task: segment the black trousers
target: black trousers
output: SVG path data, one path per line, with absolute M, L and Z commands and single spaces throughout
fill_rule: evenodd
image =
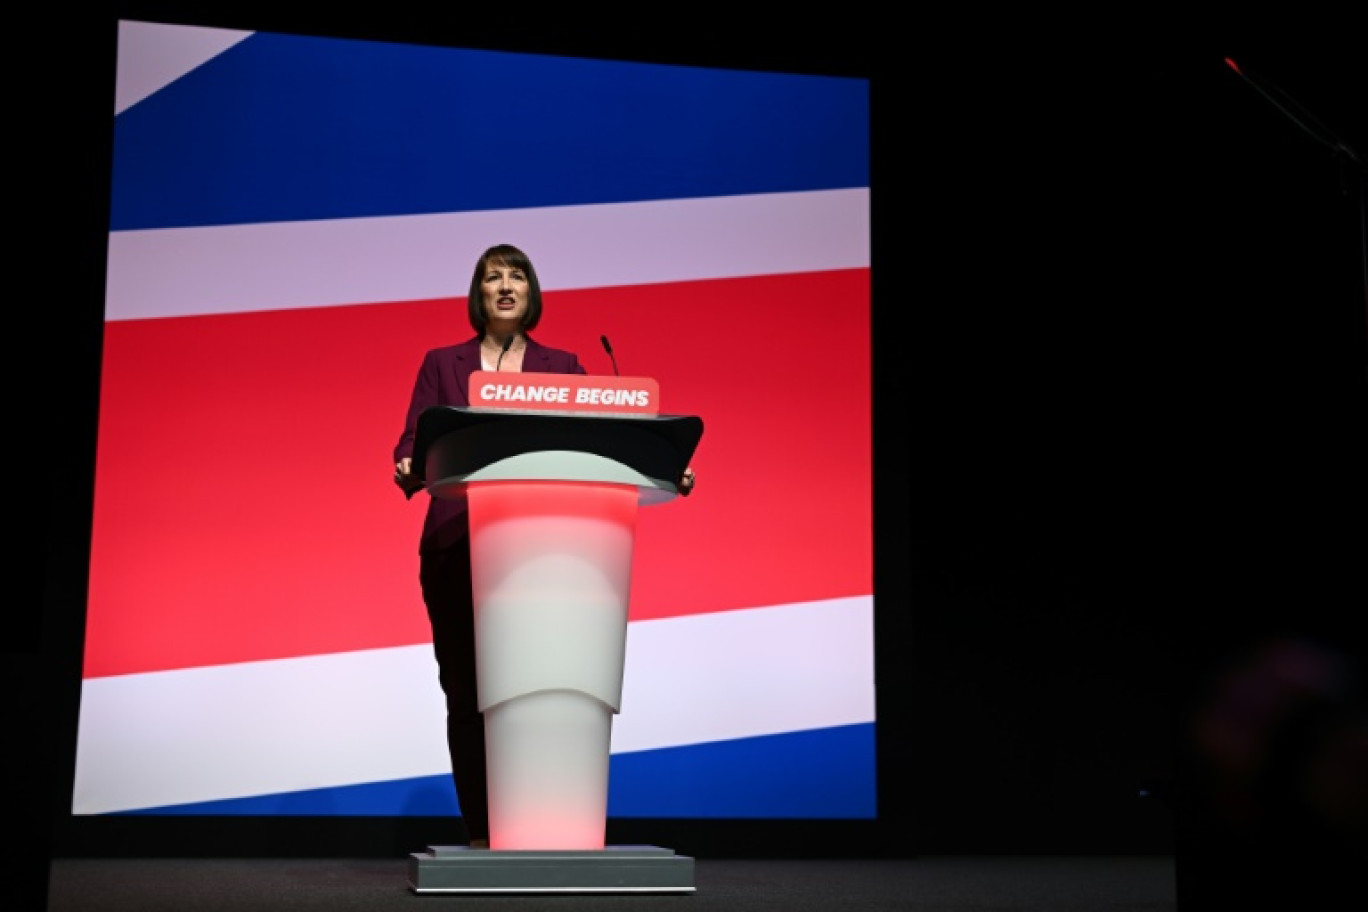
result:
M 440 685 L 445 697 L 447 720 L 447 740 L 456 792 L 468 840 L 489 839 L 486 749 L 483 717 L 478 708 L 471 559 L 468 539 L 463 539 L 453 546 L 420 554 L 420 584 L 431 627 Z

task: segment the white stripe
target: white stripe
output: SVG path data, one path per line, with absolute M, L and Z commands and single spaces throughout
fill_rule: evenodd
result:
M 118 42 L 115 113 L 120 113 L 253 34 L 252 32 L 202 27 L 128 21 L 120 21 L 118 27 Z
M 874 720 L 873 625 L 872 596 L 637 622 L 629 624 L 622 705 L 612 731 L 612 751 L 627 752 L 869 722 Z
M 427 775 L 449 767 L 444 738 L 443 706 L 430 645 L 417 646 L 92 679 L 82 685 L 72 813 L 92 814 Z
M 93 679 L 83 682 L 72 813 L 84 815 L 442 774 L 448 773 L 443 706 L 430 646 L 425 645 Z M 622 711 L 613 722 L 612 751 L 626 752 L 873 721 L 874 713 L 872 596 L 852 598 L 639 622 L 629 625 Z
M 105 318 L 118 320 L 421 300 L 465 295 L 476 256 L 490 244 L 508 242 L 523 248 L 535 262 L 544 290 L 618 286 L 867 267 L 870 260 L 870 204 L 868 187 L 841 190 L 405 216 L 122 231 L 109 235 Z

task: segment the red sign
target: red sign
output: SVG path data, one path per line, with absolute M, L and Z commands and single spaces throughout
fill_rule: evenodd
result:
M 476 371 L 471 374 L 469 382 L 470 407 L 511 411 L 553 411 L 558 412 L 655 414 L 659 413 L 659 386 L 652 378 L 539 373 Z

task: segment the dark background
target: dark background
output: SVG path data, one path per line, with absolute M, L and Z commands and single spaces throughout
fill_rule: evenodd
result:
M 910 856 L 941 853 L 1174 853 L 1184 909 L 1293 895 L 1309 909 L 1324 895 L 1364 896 L 1351 874 L 1368 862 L 1364 636 L 1368 365 L 1361 167 L 1308 131 L 1318 121 L 1362 161 L 1368 154 L 1368 66 L 1346 23 L 1243 22 L 1199 30 L 1190 19 L 879 13 L 854 5 L 800 20 L 667 8 L 608 16 L 487 7 L 446 16 L 413 7 L 301 13 L 267 5 L 105 2 L 78 11 L 24 14 L 10 38 L 30 56 L 12 55 L 9 143 L 14 219 L 10 398 L 19 467 L 13 485 L 33 507 L 13 528 L 15 575 L 44 566 L 42 604 L 11 603 L 5 648 L 8 799 L 25 812 L 18 862 L 38 871 L 50 855 L 304 854 L 415 850 L 423 836 L 355 821 L 68 820 L 96 427 L 117 18 L 572 55 L 863 77 L 872 80 L 877 664 L 881 819 L 871 826 L 794 822 L 659 822 L 641 834 L 610 820 L 610 836 L 640 837 L 704 857 L 744 854 Z M 183 484 L 185 453 L 147 470 Z M 755 326 L 729 340 L 739 357 L 766 332 Z

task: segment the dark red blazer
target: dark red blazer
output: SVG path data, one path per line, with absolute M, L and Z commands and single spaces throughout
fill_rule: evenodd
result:
M 468 406 L 468 379 L 473 372 L 482 368 L 479 337 L 474 337 L 462 343 L 428 350 L 422 361 L 412 393 L 403 431 L 393 451 L 394 462 L 412 457 L 418 417 L 426 409 L 433 406 Z M 464 498 L 428 498 L 428 505 L 420 540 L 420 553 L 453 546 L 467 547 L 468 525 Z M 522 372 L 587 374 L 574 353 L 544 346 L 526 335 L 526 348 L 523 355 Z

